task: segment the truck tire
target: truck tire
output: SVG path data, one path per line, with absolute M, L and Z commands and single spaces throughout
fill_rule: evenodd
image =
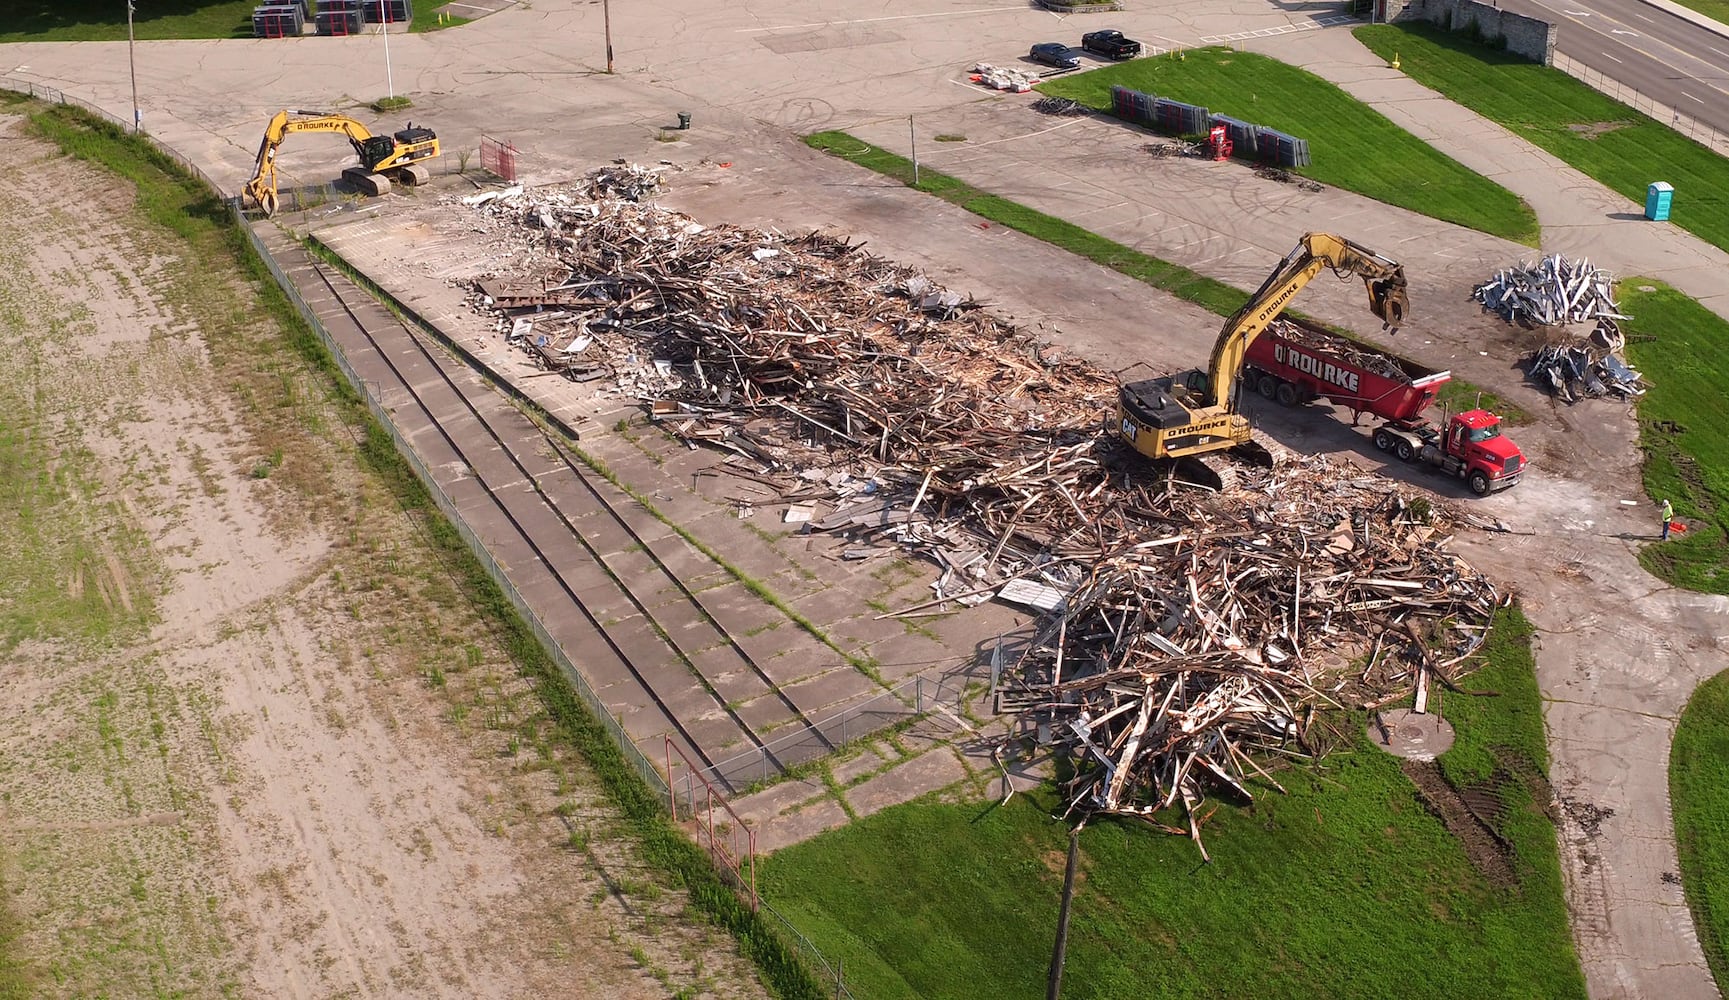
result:
M 1293 406 L 1297 403 L 1299 396 L 1296 385 L 1286 382 L 1280 382 L 1276 388 L 1276 398 L 1278 403 L 1285 406 Z
M 1467 482 L 1472 493 L 1479 497 L 1487 495 L 1490 491 L 1491 487 L 1490 479 L 1483 470 L 1479 469 L 1471 472 L 1468 477 Z
M 1260 395 L 1269 400 L 1275 399 L 1279 381 L 1269 374 L 1261 374 L 1255 386 Z
M 1398 437 L 1395 442 L 1395 453 L 1400 460 L 1408 462 L 1412 461 L 1415 451 L 1410 441 L 1406 438 L 1402 437 Z
M 1383 428 L 1375 431 L 1373 437 L 1373 443 L 1378 450 L 1385 452 L 1392 452 L 1395 443 L 1393 435 Z

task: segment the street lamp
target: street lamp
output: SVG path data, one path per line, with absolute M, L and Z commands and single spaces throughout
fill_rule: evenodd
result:
M 133 0 L 127 0 L 128 21 L 129 59 L 132 95 L 134 110 L 134 126 L 135 132 L 142 132 L 142 118 L 138 98 L 135 57 L 135 44 L 133 24 L 133 16 L 135 8 Z

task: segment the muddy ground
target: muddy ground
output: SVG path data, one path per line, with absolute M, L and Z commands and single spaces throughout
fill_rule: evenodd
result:
M 494 637 L 459 595 L 449 566 L 356 453 L 358 426 L 257 305 L 257 295 L 179 237 L 142 219 L 128 186 L 30 136 L 21 117 L 0 114 L 0 406 L 0 510 L 0 882 L 22 935 L 13 945 L 39 995 L 318 997 L 757 996 L 762 989 L 725 934 L 684 917 L 684 901 L 641 864 L 583 763 L 562 745 Z

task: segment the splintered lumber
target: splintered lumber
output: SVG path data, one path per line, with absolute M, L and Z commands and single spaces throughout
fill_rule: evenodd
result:
M 1110 430 L 1116 378 L 996 318 L 978 303 L 830 234 L 787 235 L 729 226 L 706 227 L 657 205 L 590 196 L 604 184 L 501 196 L 471 207 L 477 218 L 518 237 L 512 272 L 473 283 L 470 300 L 510 342 L 551 371 L 607 374 L 594 388 L 637 401 L 670 435 L 729 455 L 705 474 L 735 477 L 747 508 L 777 508 L 804 530 L 846 537 L 839 558 L 856 560 L 885 549 L 918 554 L 940 571 L 930 598 L 878 617 L 931 614 L 996 598 L 1038 611 L 1032 637 L 994 691 L 1000 710 L 1020 713 L 1024 730 L 1073 763 L 1065 813 L 1078 825 L 1099 814 L 1133 817 L 1201 843 L 1210 794 L 1242 800 L 1276 783 L 1274 762 L 1318 757 L 1337 734 L 1320 709 L 1378 707 L 1438 684 L 1449 688 L 1475 665 L 1487 624 L 1504 595 L 1444 547 L 1458 516 L 1443 502 L 1408 503 L 1404 486 L 1321 457 L 1291 457 L 1273 468 L 1238 467 L 1227 490 L 1197 489 L 1128 451 Z

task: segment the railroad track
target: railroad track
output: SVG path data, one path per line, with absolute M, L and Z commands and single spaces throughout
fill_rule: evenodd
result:
M 325 321 L 354 369 L 377 387 L 377 395 L 429 469 L 466 469 L 479 489 L 450 492 L 469 525 L 488 525 L 486 544 L 495 554 L 524 553 L 545 572 L 517 585 L 519 591 L 572 606 L 578 621 L 543 621 L 610 708 L 618 695 L 620 720 L 649 759 L 659 759 L 661 733 L 669 734 L 699 766 L 713 768 L 730 791 L 834 749 L 834 744 L 744 647 L 662 553 L 671 545 L 684 545 L 624 492 L 601 478 L 459 361 L 395 319 L 358 287 L 318 262 L 308 261 L 311 273 L 348 322 Z M 792 726 L 809 731 L 796 752 L 777 751 L 762 733 Z M 513 582 L 525 567 L 513 559 Z M 705 557 L 710 575 L 723 569 Z M 647 700 L 628 698 L 634 688 Z

